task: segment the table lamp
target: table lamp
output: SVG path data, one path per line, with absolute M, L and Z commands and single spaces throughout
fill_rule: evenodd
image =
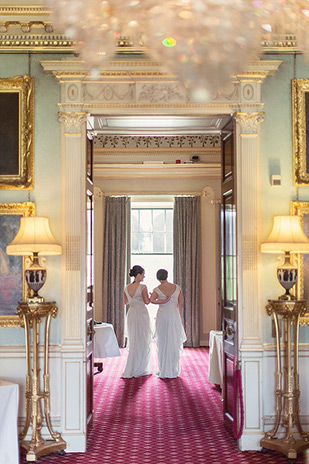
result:
M 33 260 L 31 266 L 26 269 L 24 273 L 27 284 L 33 295 L 27 298 L 27 302 L 43 302 L 44 298 L 39 295 L 38 292 L 42 287 L 46 280 L 46 268 L 42 266 L 39 260 L 39 256 L 58 255 L 62 253 L 62 249 L 61 245 L 57 244 L 55 239 L 50 229 L 49 220 L 47 217 L 22 217 L 20 221 L 20 226 L 16 236 L 11 243 L 8 244 L 6 248 L 6 253 L 9 255 L 33 256 Z
M 299 216 L 274 216 L 273 221 L 273 228 L 267 240 L 261 244 L 261 251 L 264 253 L 284 253 L 284 261 L 277 269 L 277 277 L 280 284 L 285 289 L 285 293 L 278 298 L 281 300 L 296 300 L 296 297 L 290 293 L 290 289 L 293 287 L 297 280 L 297 276 L 298 272 L 297 267 L 291 260 L 290 253 L 309 253 L 309 241 L 302 230 L 301 219 Z

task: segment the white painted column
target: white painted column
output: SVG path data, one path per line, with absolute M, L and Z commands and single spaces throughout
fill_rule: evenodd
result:
M 60 112 L 61 132 L 62 220 L 62 242 L 64 246 L 64 252 L 62 256 L 61 305 L 61 340 L 62 362 L 62 435 L 68 445 L 67 451 L 85 451 L 86 445 L 85 402 L 85 354 L 86 318 L 85 314 L 86 302 L 86 113 Z
M 102 301 L 103 259 L 103 242 L 104 220 L 104 194 L 99 187 L 94 187 L 94 320 L 101 322 L 103 314 Z
M 217 210 L 218 206 L 214 191 L 211 187 L 205 187 L 202 192 L 201 197 L 201 235 L 202 239 L 201 244 L 201 273 L 203 281 L 201 288 L 200 341 L 202 346 L 208 346 L 209 342 L 209 331 L 220 329 L 218 317 L 218 293 L 217 289 L 218 285 L 218 261 L 217 254 L 218 250 L 219 226 L 218 214 Z
M 244 408 L 244 431 L 239 443 L 241 449 L 259 449 L 259 440 L 263 436 L 262 395 L 262 354 L 263 350 L 262 333 L 262 312 L 260 280 L 259 272 L 260 264 L 259 238 L 260 158 L 260 145 L 259 126 L 263 119 L 263 112 L 253 113 L 236 113 L 235 117 L 236 125 L 236 155 L 237 209 L 237 248 L 238 302 L 238 321 L 239 348 L 242 372 Z

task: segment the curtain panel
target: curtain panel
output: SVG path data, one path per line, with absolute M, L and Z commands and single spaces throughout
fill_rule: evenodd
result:
M 174 211 L 174 282 L 181 286 L 184 298 L 184 305 L 183 314 L 184 326 L 187 337 L 187 341 L 184 346 L 193 347 L 198 347 L 200 343 L 199 329 L 200 313 L 201 246 L 201 216 L 200 197 L 176 197 Z
M 106 197 L 105 201 L 104 222 L 103 247 L 103 266 L 102 297 L 103 321 L 109 323 L 113 324 L 117 340 L 120 347 L 124 347 L 124 320 L 125 308 L 123 300 L 123 294 L 124 288 L 127 282 L 128 266 L 128 257 L 130 254 L 130 199 L 127 197 Z

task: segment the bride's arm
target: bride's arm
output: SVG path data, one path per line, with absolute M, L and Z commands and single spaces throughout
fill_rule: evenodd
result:
M 146 285 L 143 285 L 142 294 L 144 303 L 147 304 L 151 303 L 150 302 L 150 300 L 148 294 L 148 290 Z
M 182 316 L 183 308 L 183 294 L 181 290 L 180 291 L 178 299 L 178 307 L 180 315 L 181 316 Z
M 166 297 L 166 299 L 162 300 L 158 299 L 158 294 L 154 291 L 153 291 L 150 296 L 150 302 L 153 304 L 163 304 L 167 303 L 170 299 L 170 297 Z

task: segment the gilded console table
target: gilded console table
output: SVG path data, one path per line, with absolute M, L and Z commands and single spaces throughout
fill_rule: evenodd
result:
M 56 317 L 58 309 L 55 302 L 44 302 L 40 303 L 24 302 L 20 302 L 17 311 L 23 322 L 25 329 L 26 361 L 26 378 L 25 397 L 26 419 L 24 428 L 19 437 L 20 443 L 21 451 L 25 453 L 27 461 L 36 461 L 40 456 L 57 451 L 63 454 L 66 447 L 66 443 L 58 432 L 54 432 L 51 425 L 50 414 L 49 361 L 49 330 L 51 317 Z M 44 339 L 44 358 L 43 381 L 43 390 L 41 390 L 40 385 L 39 348 L 39 331 L 40 323 L 45 318 Z M 43 417 L 41 400 L 43 400 L 45 422 L 52 439 L 44 440 L 41 435 L 42 421 Z M 32 427 L 32 435 L 30 441 L 24 440 L 28 432 L 31 423 Z M 32 330 L 32 368 L 31 365 L 31 351 L 30 342 L 31 328 Z
M 291 459 L 295 459 L 298 452 L 309 448 L 309 435 L 303 431 L 299 418 L 299 405 L 300 397 L 298 363 L 299 325 L 299 318 L 304 315 L 306 311 L 306 304 L 305 300 L 268 300 L 268 304 L 266 308 L 268 315 L 273 315 L 276 335 L 276 348 L 277 360 L 276 383 L 275 400 L 276 398 L 276 416 L 274 428 L 265 434 L 264 438 L 260 441 L 260 445 L 265 449 L 269 449 L 278 451 L 284 454 Z M 278 438 L 277 434 L 280 424 L 285 431 L 283 438 Z M 282 324 L 283 346 L 281 346 L 280 336 L 279 319 L 282 319 Z M 299 433 L 299 438 L 293 437 L 293 429 L 295 425 Z M 283 352 L 283 370 L 281 357 Z

